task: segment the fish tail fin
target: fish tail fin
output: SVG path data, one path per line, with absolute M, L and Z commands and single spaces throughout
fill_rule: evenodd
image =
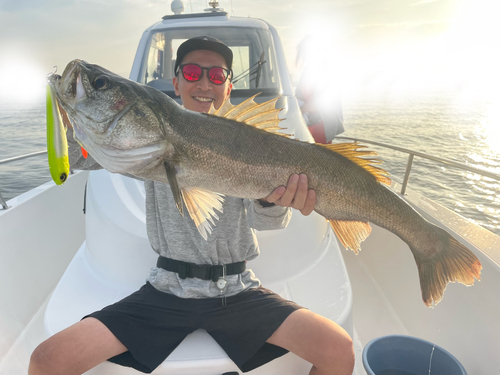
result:
M 480 281 L 480 274 L 482 266 L 479 260 L 470 250 L 449 235 L 449 246 L 435 257 L 431 259 L 419 259 L 415 256 L 419 274 L 423 302 L 427 307 L 431 307 L 433 300 L 436 305 L 442 300 L 444 291 L 448 283 L 458 282 L 468 286 L 474 285 L 474 278 Z

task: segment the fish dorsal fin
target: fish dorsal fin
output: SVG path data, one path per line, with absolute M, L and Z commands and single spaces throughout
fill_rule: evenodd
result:
M 357 143 L 337 143 L 335 144 L 331 144 L 321 145 L 347 158 L 356 164 L 360 166 L 372 174 L 378 182 L 388 185 L 391 185 L 391 180 L 387 171 L 382 168 L 376 166 L 373 164 L 379 164 L 383 161 L 372 157 L 377 155 L 376 151 L 366 150 L 359 150 L 362 149 L 366 149 L 367 146 L 360 145 Z
M 222 205 L 224 201 L 224 196 L 221 194 L 198 188 L 182 188 L 182 196 L 187 209 L 190 216 L 193 220 L 199 232 L 204 239 L 207 240 L 208 236 L 212 231 L 212 226 L 215 225 L 214 219 L 220 219 L 215 211 L 216 210 L 222 213 L 223 211 Z
M 332 228 L 345 248 L 353 250 L 357 255 L 361 247 L 360 246 L 361 242 L 367 238 L 371 232 L 371 228 L 370 224 L 366 222 L 352 221 L 343 221 L 327 220 L 330 224 Z
M 279 97 L 275 98 L 263 103 L 259 104 L 254 101 L 254 98 L 260 94 L 256 94 L 239 104 L 235 106 L 230 103 L 229 99 L 225 101 L 221 107 L 217 110 L 212 105 L 208 113 L 209 114 L 241 122 L 254 127 L 260 129 L 273 133 L 289 137 L 291 135 L 279 133 L 279 130 L 283 130 L 284 128 L 279 127 L 279 122 L 283 120 L 278 117 L 281 110 L 274 107 L 279 99 Z

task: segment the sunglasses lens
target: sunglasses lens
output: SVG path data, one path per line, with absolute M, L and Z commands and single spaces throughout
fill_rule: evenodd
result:
M 219 85 L 223 84 L 225 82 L 227 78 L 226 73 L 224 69 L 219 67 L 214 67 L 209 70 L 209 78 L 212 83 Z
M 194 82 L 199 80 L 201 76 L 202 72 L 202 70 L 199 66 L 195 65 L 185 65 L 182 69 L 183 76 L 187 81 Z

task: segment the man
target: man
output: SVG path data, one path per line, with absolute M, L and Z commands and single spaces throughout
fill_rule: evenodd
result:
M 256 201 L 225 196 L 223 211 L 207 241 L 201 237 L 189 215 L 179 215 L 170 187 L 158 182 L 145 180 L 147 232 L 152 248 L 160 255 L 157 266 L 152 269 L 146 285 L 127 298 L 90 315 L 42 343 L 32 354 L 29 371 L 30 375 L 80 374 L 107 360 L 148 373 L 154 370 L 190 332 L 202 327 L 218 342 L 243 372 L 249 371 L 291 350 L 313 364 L 311 374 L 351 374 L 353 366 L 352 341 L 346 332 L 336 324 L 295 304 L 262 287 L 251 270 L 246 269 L 246 261 L 258 256 L 258 247 L 253 230 L 278 229 L 288 225 L 292 206 L 308 216 L 312 211 L 316 200 L 314 191 L 308 189 L 307 176 L 292 175 L 286 187 L 279 187 L 266 197 Z M 173 84 L 185 107 L 193 111 L 207 112 L 212 102 L 217 109 L 229 97 L 232 87 L 230 80 L 232 57 L 232 51 L 217 39 L 206 36 L 189 39 L 179 47 Z M 88 169 L 96 168 L 92 161 L 84 161 L 79 154 L 72 163 Z M 72 154 L 79 150 L 69 135 Z

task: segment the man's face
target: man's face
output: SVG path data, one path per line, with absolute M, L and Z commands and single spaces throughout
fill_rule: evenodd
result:
M 204 70 L 201 80 L 194 82 L 189 82 L 182 77 L 182 73 L 179 72 L 178 76 L 173 78 L 173 83 L 176 95 L 180 96 L 183 104 L 185 108 L 198 112 L 208 112 L 212 102 L 217 110 L 230 95 L 232 85 L 228 79 L 223 85 L 214 85 L 208 78 L 207 70 Z M 207 68 L 216 66 L 220 67 L 227 68 L 227 64 L 222 56 L 215 52 L 207 50 L 196 50 L 187 54 L 183 60 L 182 64 L 194 63 Z

